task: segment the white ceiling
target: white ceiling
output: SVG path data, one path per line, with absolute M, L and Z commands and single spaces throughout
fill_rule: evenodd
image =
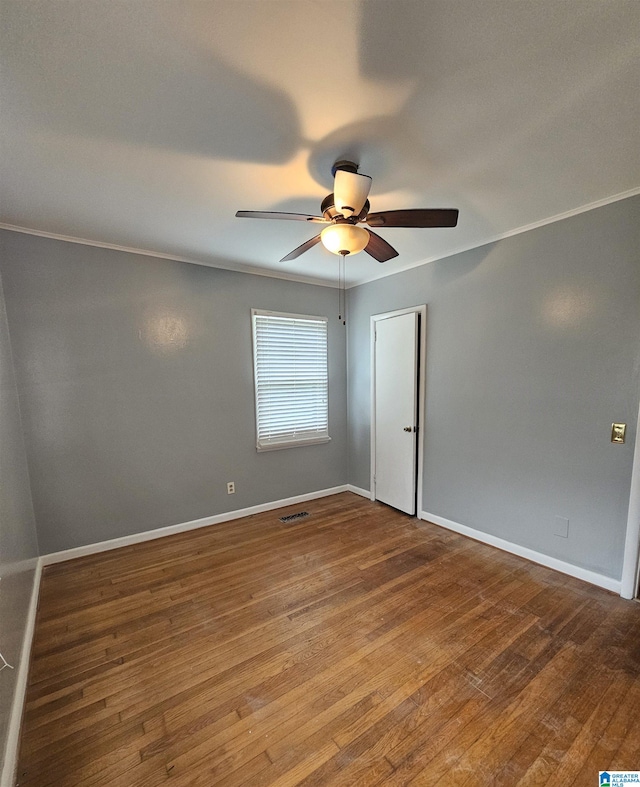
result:
M 379 232 L 399 250 L 399 258 L 381 265 L 364 253 L 347 260 L 348 282 L 365 281 L 468 248 L 639 187 L 640 2 L 632 0 L 234 0 L 189 2 L 182 0 L 3 0 L 1 15 L 2 98 L 1 223 L 41 232 L 149 251 L 206 264 L 335 283 L 338 260 L 319 245 L 292 263 L 277 261 L 316 231 L 305 223 L 235 219 L 236 209 L 270 209 L 319 214 L 319 203 L 331 189 L 330 165 L 338 158 L 354 158 L 373 179 L 372 210 L 413 207 L 458 207 L 461 213 L 457 229 L 389 229 Z

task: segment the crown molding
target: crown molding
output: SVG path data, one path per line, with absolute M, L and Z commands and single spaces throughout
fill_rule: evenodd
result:
M 61 241 L 161 259 L 198 265 L 236 272 L 332 288 L 336 288 L 336 283 L 318 278 L 301 276 L 276 270 L 241 264 L 208 263 L 207 261 L 138 248 L 125 246 L 71 236 L 0 222 L 0 229 Z M 400 266 L 387 273 L 382 272 L 345 285 L 349 289 L 443 259 L 533 230 L 640 194 L 640 186 L 584 205 L 574 209 L 501 233 L 486 237 L 480 241 L 459 247 L 448 253 L 427 258 Z
M 336 288 L 336 283 L 313 277 L 299 276 L 275 270 L 240 264 L 233 265 L 217 262 L 213 264 L 204 260 L 169 254 L 135 247 L 131 247 L 56 233 L 0 222 L 0 230 L 5 230 L 60 241 L 132 254 L 153 257 L 159 259 L 180 262 L 248 274 L 280 279 L 326 287 Z
M 460 247 L 444 255 L 435 256 L 411 263 L 406 264 L 392 272 L 386 273 L 382 272 L 378 274 L 347 285 L 348 289 L 377 280 L 439 260 L 444 259 L 502 240 L 590 211 L 640 194 L 640 186 L 587 204 L 577 208 L 501 233 L 490 236 L 479 242 Z

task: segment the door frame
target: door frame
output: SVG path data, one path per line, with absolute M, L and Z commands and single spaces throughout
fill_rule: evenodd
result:
M 419 324 L 418 387 L 417 418 L 418 423 L 417 442 L 416 513 L 416 518 L 421 519 L 423 504 L 422 498 L 423 486 L 424 440 L 426 385 L 426 319 L 427 309 L 426 305 L 418 305 L 370 316 L 370 367 L 371 373 L 370 388 L 370 499 L 375 501 L 376 450 L 376 434 L 375 417 L 376 411 L 375 388 L 375 328 L 378 321 L 411 313 L 417 313 L 420 317 Z
M 627 599 L 634 599 L 640 592 L 639 581 L 640 559 L 640 409 L 639 407 L 634 453 L 627 524 L 621 580 L 621 588 L 620 595 Z

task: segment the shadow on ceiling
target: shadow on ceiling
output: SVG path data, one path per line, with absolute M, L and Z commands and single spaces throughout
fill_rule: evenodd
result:
M 147 5 L 132 3 L 73 3 L 63 5 L 40 0 L 37 10 L 29 15 L 29 29 L 12 22 L 9 4 L 4 21 L 12 30 L 13 47 L 7 47 L 3 57 L 7 74 L 16 87 L 14 101 L 26 117 L 63 132 L 119 141 L 145 147 L 151 146 L 210 157 L 251 162 L 282 163 L 290 159 L 300 147 L 300 128 L 296 109 L 287 95 L 269 84 L 253 79 L 206 52 L 205 56 L 163 17 L 161 4 L 157 13 L 149 14 Z M 20 50 L 29 44 L 30 38 L 53 41 L 55 46 L 33 48 L 28 60 L 19 57 Z M 24 106 L 24 96 L 29 96 L 29 106 Z

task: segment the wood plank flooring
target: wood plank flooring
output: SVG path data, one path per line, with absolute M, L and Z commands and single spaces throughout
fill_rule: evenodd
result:
M 506 785 L 596 785 L 598 769 L 640 769 L 640 605 L 347 493 L 49 567 L 43 577 L 19 762 L 18 783 L 27 787 L 174 787 L 328 785 Z M 311 516 L 284 524 L 278 518 L 304 508 Z

